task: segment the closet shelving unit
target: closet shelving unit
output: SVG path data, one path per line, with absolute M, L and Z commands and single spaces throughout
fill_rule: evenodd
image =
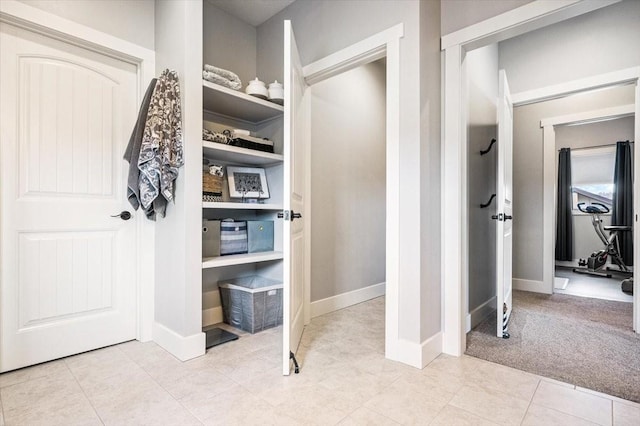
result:
M 203 274 L 203 284 L 210 286 L 218 280 L 230 278 L 239 275 L 261 275 L 274 279 L 282 279 L 282 220 L 277 218 L 277 213 L 283 211 L 283 179 L 284 157 L 282 153 L 282 132 L 284 108 L 280 105 L 203 80 L 203 114 L 205 122 L 218 129 L 227 128 L 244 128 L 270 139 L 274 142 L 274 154 L 202 140 L 204 157 L 211 163 L 227 165 L 265 168 L 270 198 L 260 203 L 244 203 L 237 199 L 229 198 L 227 190 L 227 174 L 226 169 L 223 187 L 223 202 L 202 202 L 203 219 L 219 219 L 232 218 L 238 220 L 274 220 L 274 251 L 203 258 L 202 262 Z

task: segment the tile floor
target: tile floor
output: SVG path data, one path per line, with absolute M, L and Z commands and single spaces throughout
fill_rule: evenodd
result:
M 384 299 L 380 298 L 317 318 L 306 328 L 297 356 L 302 366 L 301 374 L 283 378 L 280 373 L 281 329 L 273 329 L 253 335 L 242 334 L 241 339 L 210 349 L 203 357 L 181 363 L 154 343 L 130 342 L 13 372 L 0 375 L 0 425 L 199 425 L 204 424 L 241 425 L 384 425 L 407 424 L 434 425 L 491 425 L 495 424 L 532 425 L 640 425 L 640 405 L 466 356 L 458 358 L 441 355 L 422 371 L 384 359 Z

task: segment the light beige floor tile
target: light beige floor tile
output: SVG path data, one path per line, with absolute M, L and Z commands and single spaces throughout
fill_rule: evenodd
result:
M 5 424 L 3 412 L 2 400 L 0 396 L 0 426 L 4 426 Z
M 496 426 L 497 424 L 484 419 L 476 415 L 459 408 L 447 404 L 440 412 L 430 425 L 431 426 Z
M 531 404 L 523 421 L 521 426 L 549 426 L 553 425 L 564 426 L 593 426 L 598 424 L 552 409 L 535 404 Z
M 187 409 L 206 425 L 249 425 L 253 424 L 268 425 L 292 425 L 297 424 L 294 420 L 277 412 L 275 408 L 238 385 L 227 388 L 223 393 L 208 399 L 184 399 L 183 403 Z
M 378 413 L 386 416 L 401 424 L 426 424 L 437 416 L 440 411 L 445 407 L 453 395 L 442 389 L 429 388 L 423 386 L 419 383 L 403 376 L 395 382 L 384 391 L 366 402 L 364 406 Z
M 88 425 L 101 424 L 100 420 L 78 384 L 67 370 L 67 376 L 43 377 L 3 388 L 0 392 L 3 404 L 4 421 L 9 425 L 59 425 L 84 424 Z
M 640 407 L 616 401 L 613 401 L 613 426 L 636 426 L 640 425 Z
M 338 396 L 333 392 L 325 388 L 318 386 L 311 386 L 298 389 L 294 392 L 289 394 L 288 399 L 276 407 L 276 413 L 289 417 L 303 424 L 326 425 L 331 425 L 336 424 L 345 418 L 359 406 L 353 403 L 349 398 L 345 398 Z
M 280 368 L 275 368 L 257 375 L 247 381 L 242 383 L 242 387 L 254 395 L 274 406 L 284 403 L 289 400 L 302 389 L 317 385 L 317 381 L 312 380 L 310 375 L 304 374 L 293 374 L 289 376 L 283 376 Z
M 344 426 L 391 426 L 398 425 L 400 424 L 383 415 L 364 407 L 360 407 L 340 422 L 339 425 Z
M 139 366 L 128 357 L 117 347 L 108 347 L 64 359 L 67 366 L 80 385 L 85 389 L 89 388 L 100 387 L 105 379 L 122 374 L 133 377 L 138 377 L 146 374 Z
M 467 384 L 454 396 L 450 403 L 452 405 L 470 412 L 484 418 L 501 424 L 516 425 L 520 423 L 524 417 L 529 401 L 517 398 L 505 393 L 500 392 L 490 388 L 485 388 L 478 384 L 483 382 L 478 382 L 475 384 Z
M 209 398 L 224 392 L 230 387 L 235 385 L 236 383 L 222 374 L 214 370 L 208 369 L 202 369 L 180 378 L 174 381 L 162 383 L 162 387 L 170 393 L 175 399 L 180 400 L 184 398 Z
M 577 386 L 574 388 L 579 391 L 583 392 L 602 397 L 603 398 L 629 405 L 634 405 L 632 406 L 640 407 L 640 404 L 610 395 L 604 393 L 589 389 Z
M 555 384 L 572 389 L 575 389 L 576 387 L 575 385 L 557 380 L 549 378 L 544 377 L 540 377 L 541 380 L 544 381 Z
M 483 387 L 495 390 L 526 401 L 531 401 L 540 381 L 539 377 L 535 375 L 508 367 L 489 362 L 484 362 L 478 366 L 478 373 L 480 377 L 479 383 Z
M 0 374 L 0 388 L 13 385 L 18 383 L 22 383 L 30 380 L 45 377 L 55 377 L 61 375 L 63 376 L 69 373 L 69 371 L 63 359 L 49 362 L 9 372 Z
M 604 398 L 544 381 L 542 381 L 535 394 L 533 399 L 533 403 L 550 408 L 602 425 L 611 425 L 612 413 L 612 401 Z

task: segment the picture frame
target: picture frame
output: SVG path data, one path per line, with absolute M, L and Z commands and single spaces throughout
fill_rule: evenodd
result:
M 261 168 L 227 166 L 227 171 L 229 191 L 230 198 L 255 199 L 263 199 L 270 198 L 265 169 Z

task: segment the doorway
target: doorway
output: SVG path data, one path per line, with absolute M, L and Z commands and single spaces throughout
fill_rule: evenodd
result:
M 311 145 L 310 208 L 311 227 L 310 282 L 310 309 L 312 318 L 355 305 L 385 295 L 386 242 L 385 237 L 386 207 L 386 57 L 336 75 L 311 86 Z M 368 322 L 375 325 L 375 331 L 384 333 L 384 309 Z M 341 330 L 342 338 L 349 334 L 347 330 Z M 353 310 L 347 310 L 347 315 L 357 315 Z M 326 334 L 339 331 L 325 329 Z M 384 354 L 384 345 L 378 350 Z

